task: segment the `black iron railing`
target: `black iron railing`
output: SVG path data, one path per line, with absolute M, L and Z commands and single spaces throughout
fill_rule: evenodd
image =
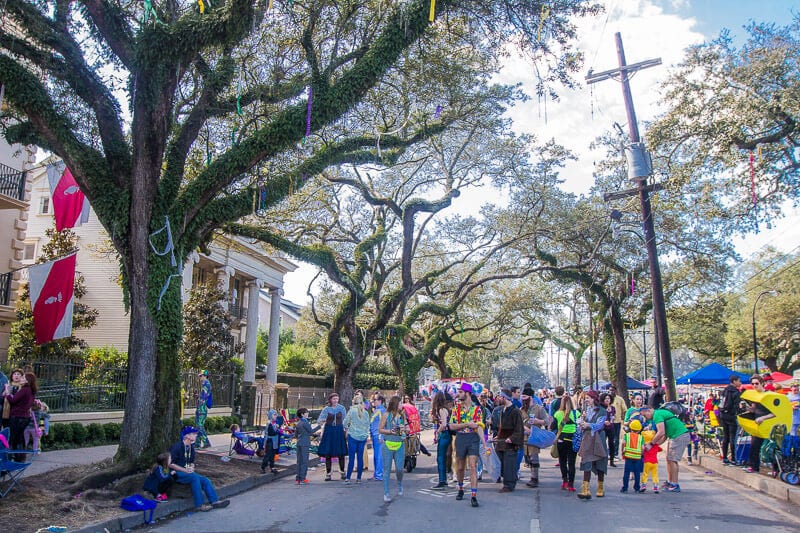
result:
M 7 306 L 10 304 L 10 293 L 12 277 L 12 272 L 7 272 L 9 273 L 0 274 L 0 305 Z
M 25 190 L 26 172 L 21 170 L 14 169 L 5 165 L 0 164 L 0 194 L 13 198 L 17 200 L 24 201 L 25 195 Z
M 51 362 L 31 362 L 39 387 L 37 398 L 46 403 L 52 413 L 57 413 L 122 410 L 125 402 L 128 368 L 102 365 L 102 367 L 88 367 L 82 362 L 65 361 Z M 238 382 L 236 373 L 220 374 L 212 373 L 211 378 L 214 407 L 222 407 L 233 406 L 238 392 Z M 185 406 L 194 408 L 199 388 L 198 371 L 184 371 L 181 377 Z M 23 367 L 28 363 L 20 361 L 9 362 L 10 368 Z

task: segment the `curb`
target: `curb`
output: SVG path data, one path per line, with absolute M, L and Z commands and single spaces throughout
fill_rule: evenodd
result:
M 724 466 L 721 460 L 710 456 L 701 456 L 699 459 L 700 466 L 709 470 L 720 476 L 731 480 L 743 485 L 759 491 L 780 500 L 795 504 L 800 504 L 800 489 L 796 488 L 776 479 L 760 474 L 747 473 L 739 467 L 734 467 Z
M 219 488 L 217 493 L 220 500 L 229 498 L 236 495 L 265 485 L 294 474 L 294 469 L 289 466 L 273 476 L 259 474 Z M 141 511 L 86 526 L 72 531 L 72 533 L 98 533 L 121 532 L 145 525 L 144 515 Z M 154 511 L 153 520 L 156 521 L 177 513 L 180 513 L 194 509 L 194 505 L 191 499 L 180 499 L 158 505 Z

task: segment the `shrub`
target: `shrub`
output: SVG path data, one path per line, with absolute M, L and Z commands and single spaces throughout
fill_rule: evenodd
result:
M 81 424 L 77 422 L 73 422 L 68 424 L 72 429 L 72 437 L 71 441 L 79 446 L 84 444 L 87 440 L 88 434 L 87 428 Z
M 87 438 L 90 443 L 96 444 L 100 445 L 105 443 L 107 439 L 106 438 L 104 426 L 100 424 L 96 423 L 92 423 L 86 426 L 87 434 Z
M 183 418 L 182 420 L 181 418 L 181 423 L 182 427 L 189 426 L 194 426 L 194 419 L 192 418 Z
M 110 442 L 118 442 L 121 436 L 121 423 L 105 423 L 104 426 L 104 431 L 106 440 Z
M 53 432 L 55 442 L 60 445 L 73 442 L 73 426 L 70 424 L 55 424 L 51 426 L 51 432 Z M 57 427 L 59 429 L 54 429 Z

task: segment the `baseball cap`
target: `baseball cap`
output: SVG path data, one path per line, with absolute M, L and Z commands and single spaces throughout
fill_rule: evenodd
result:
M 181 433 L 181 438 L 182 438 L 189 434 L 195 433 L 199 433 L 198 429 L 192 426 L 187 426 L 182 428 Z

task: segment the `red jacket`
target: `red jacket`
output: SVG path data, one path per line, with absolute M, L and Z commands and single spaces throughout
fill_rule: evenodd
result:
M 27 386 L 22 386 L 15 394 L 6 396 L 11 406 L 9 417 L 30 417 L 32 405 L 34 399 L 31 388 Z

